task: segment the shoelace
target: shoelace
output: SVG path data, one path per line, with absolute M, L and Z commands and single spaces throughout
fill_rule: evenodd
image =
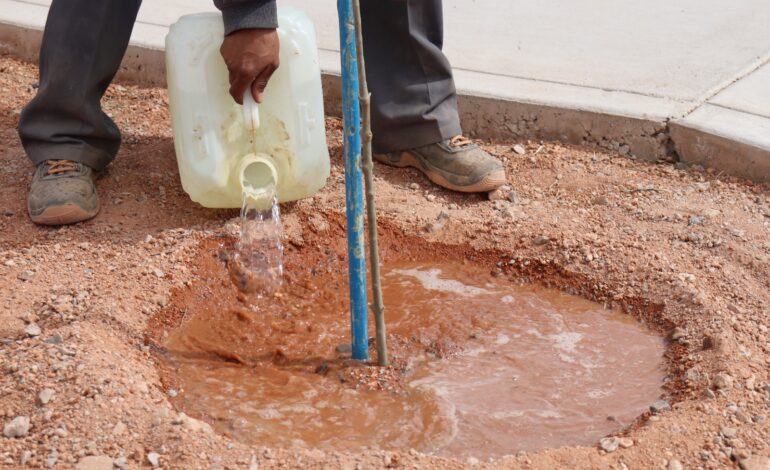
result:
M 71 171 L 78 171 L 79 169 L 78 165 L 74 162 L 69 160 L 47 160 L 46 163 L 48 165 L 47 174 L 50 175 L 54 175 L 64 173 Z
M 471 140 L 462 135 L 458 135 L 450 138 L 449 146 L 455 148 L 459 148 L 471 145 L 474 143 Z

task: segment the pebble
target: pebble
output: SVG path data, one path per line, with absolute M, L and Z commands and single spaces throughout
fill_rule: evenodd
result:
M 42 332 L 41 328 L 36 324 L 35 323 L 31 323 L 24 328 L 24 333 L 28 335 L 30 337 L 35 337 L 39 336 Z
M 673 459 L 668 461 L 667 470 L 683 470 L 683 466 L 679 460 Z
M 712 218 L 717 217 L 720 213 L 720 211 L 716 209 L 710 209 L 712 208 L 704 210 L 703 212 L 703 216 L 708 218 Z
M 33 271 L 25 270 L 18 276 L 18 280 L 19 279 L 23 281 L 29 281 L 34 275 Z
M 114 466 L 115 466 L 122 469 L 127 467 L 128 464 L 127 459 L 125 456 L 121 456 L 114 460 Z
M 8 438 L 24 437 L 28 434 L 30 427 L 30 419 L 26 416 L 17 416 L 11 421 L 5 425 L 3 431 L 3 435 Z
M 119 436 L 123 434 L 126 431 L 127 427 L 124 422 L 119 422 L 113 427 L 112 434 L 114 436 Z
M 161 270 L 157 268 L 153 268 L 152 271 L 152 272 L 155 276 L 159 278 L 163 278 L 165 275 L 165 273 Z
M 467 461 L 466 461 L 468 465 L 473 466 L 479 465 L 480 462 L 479 459 L 478 459 L 474 457 L 468 457 Z
M 690 226 L 701 225 L 704 221 L 704 217 L 700 216 L 696 216 L 694 215 L 690 217 L 688 224 Z
M 517 144 L 513 146 L 513 150 L 516 154 L 521 155 L 522 155 L 526 154 L 526 150 L 522 145 L 518 144 Z
M 4 264 L 7 267 L 14 267 L 16 264 L 14 260 L 13 259 L 9 259 L 5 261 Z
M 632 439 L 628 438 L 620 438 L 619 441 L 619 446 L 625 449 L 632 447 L 634 445 L 634 441 Z
M 413 190 L 418 190 L 420 189 L 420 185 L 417 183 L 413 183 L 415 182 L 411 183 L 410 183 L 408 187 Z
M 538 246 L 544 245 L 550 242 L 550 238 L 543 236 L 539 236 L 534 239 L 534 244 Z
M 686 330 L 680 327 L 676 327 L 671 333 L 670 337 L 672 341 L 676 341 L 687 336 Z
M 51 468 L 55 466 L 58 460 L 58 453 L 55 451 L 50 454 L 46 460 L 46 466 L 47 468 Z
M 742 470 L 766 470 L 770 469 L 770 458 L 764 456 L 756 455 L 740 461 L 739 465 Z
M 726 390 L 732 388 L 733 384 L 733 379 L 730 375 L 722 372 L 716 374 L 715 378 L 713 379 L 712 384 L 713 388 L 720 390 Z
M 107 456 L 101 455 L 103 456 L 89 456 L 81 458 L 75 466 L 75 470 L 112 470 L 114 463 L 113 459 Z
M 151 452 L 147 454 L 147 459 L 150 464 L 154 467 L 157 467 L 159 464 L 159 459 L 160 457 L 158 453 L 154 452 Z
M 426 199 L 430 202 L 435 202 L 437 198 L 436 195 L 432 194 L 428 194 L 426 197 Z
M 40 404 L 44 405 L 48 404 L 55 394 L 55 390 L 48 388 L 44 388 L 39 392 L 38 397 Z
M 5 208 L 3 211 L 3 215 L 7 217 L 11 217 L 15 214 L 14 211 L 8 208 Z
M 605 206 L 609 205 L 609 199 L 605 196 L 599 196 L 592 199 L 592 204 L 595 205 Z
M 670 410 L 670 406 L 668 402 L 665 400 L 660 400 L 650 405 L 650 411 L 657 414 L 657 413 L 661 413 L 661 412 Z
M 617 450 L 621 441 L 615 437 L 607 437 L 600 440 L 600 446 L 606 453 L 611 453 Z
M 44 340 L 43 339 L 43 343 L 50 344 L 60 344 L 64 341 L 63 340 L 61 336 L 57 334 L 54 335 Z
M 27 450 L 23 451 L 20 458 L 20 462 L 22 466 L 26 465 L 32 455 L 31 451 Z
M 726 438 L 733 438 L 737 436 L 737 429 L 729 427 L 721 427 L 720 432 L 721 435 Z
M 509 192 L 511 191 L 511 186 L 504 185 L 488 193 L 488 199 L 491 201 L 495 201 L 508 199 Z

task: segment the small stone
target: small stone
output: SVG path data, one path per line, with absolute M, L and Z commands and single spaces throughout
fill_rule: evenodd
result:
M 316 214 L 310 217 L 309 222 L 312 229 L 316 232 L 324 232 L 328 231 L 330 227 L 329 224 L 324 217 Z
M 683 470 L 683 466 L 680 461 L 675 459 L 672 459 L 668 461 L 667 470 Z
M 594 198 L 591 201 L 593 205 L 595 205 L 605 206 L 609 205 L 609 199 L 605 196 L 598 196 Z
M 670 334 L 670 338 L 672 341 L 676 341 L 687 336 L 686 330 L 680 327 L 676 327 Z
M 8 438 L 14 438 L 23 437 L 27 435 L 29 431 L 30 427 L 30 419 L 26 416 L 17 416 L 11 421 L 5 425 L 3 431 L 3 435 Z
M 733 438 L 737 436 L 737 429 L 729 427 L 721 427 L 720 430 L 720 434 L 725 438 Z
M 31 451 L 27 450 L 23 451 L 20 458 L 20 462 L 22 466 L 26 465 L 32 455 Z
M 45 388 L 40 391 L 38 395 L 38 399 L 40 404 L 44 405 L 48 404 L 55 394 L 54 390 L 49 388 Z
M 512 149 L 515 153 L 519 155 L 522 155 L 526 154 L 526 150 L 522 145 L 518 144 L 515 144 Z
M 704 211 L 703 212 L 703 216 L 708 218 L 712 218 L 716 217 L 720 215 L 720 211 L 716 209 L 711 208 Z
M 119 436 L 123 434 L 126 430 L 127 429 L 126 425 L 122 422 L 118 422 L 113 428 L 112 433 L 113 436 Z
M 688 225 L 691 226 L 700 225 L 704 222 L 704 217 L 700 216 L 696 216 L 694 215 L 690 217 Z
M 739 465 L 742 470 L 770 470 L 770 458 L 763 456 L 755 455 L 739 461 Z
M 657 414 L 657 413 L 661 413 L 661 412 L 670 410 L 670 406 L 668 402 L 665 400 L 660 400 L 650 405 L 650 411 Z
M 49 468 L 53 468 L 56 464 L 58 460 L 58 455 L 55 451 L 50 454 L 46 460 L 46 467 Z
M 468 465 L 473 466 L 479 465 L 480 462 L 479 459 L 478 459 L 474 457 L 468 457 L 466 461 Z
M 4 264 L 7 267 L 14 267 L 16 264 L 14 260 L 13 259 L 9 259 L 5 261 Z
M 152 298 L 152 302 L 161 307 L 165 307 L 168 303 L 168 298 L 165 296 L 161 295 L 157 295 Z
M 30 337 L 35 337 L 39 336 L 42 332 L 41 328 L 36 324 L 35 323 L 31 323 L 24 328 L 24 333 L 28 335 Z
M 160 455 L 155 452 L 151 452 L 147 454 L 147 459 L 150 464 L 154 467 L 157 467 L 159 464 Z
M 113 459 L 107 456 L 101 455 L 103 456 L 89 456 L 81 458 L 75 466 L 75 470 L 112 470 L 114 463 Z
M 125 456 L 120 456 L 114 460 L 114 466 L 122 469 L 127 467 L 128 464 L 127 459 Z
M 23 281 L 28 281 L 34 277 L 34 273 L 32 271 L 26 270 L 25 269 L 17 278 Z
M 8 208 L 5 208 L 3 211 L 3 215 L 6 217 L 11 217 L 15 214 L 14 211 Z
M 163 278 L 165 275 L 165 273 L 161 270 L 157 268 L 153 268 L 152 271 L 152 272 L 155 276 L 159 278 Z
M 539 236 L 534 239 L 534 244 L 538 246 L 541 246 L 549 243 L 550 241 L 551 240 L 547 237 L 543 236 Z
M 420 185 L 417 183 L 413 183 L 415 182 L 411 183 L 410 183 L 408 187 L 413 190 L 418 190 L 420 189 Z
M 50 337 L 43 340 L 43 343 L 50 344 L 60 344 L 64 341 L 63 340 L 61 336 L 57 334 L 55 334 Z
M 628 155 L 630 153 L 630 149 L 629 145 L 621 145 L 618 150 L 619 153 L 624 156 Z
M 617 450 L 621 441 L 615 437 L 608 437 L 600 440 L 600 446 L 606 453 L 611 453 Z
M 352 352 L 352 344 L 342 344 L 340 345 L 339 345 L 335 348 L 338 353 L 348 353 Z
M 174 389 L 169 389 L 167 392 L 167 393 L 171 398 L 175 398 L 178 394 L 178 391 Z
M 723 372 L 721 372 L 716 374 L 716 375 L 712 382 L 712 388 L 719 390 L 726 390 L 732 388 L 733 384 L 733 379 L 730 375 Z
M 619 446 L 622 448 L 626 449 L 631 447 L 634 445 L 634 441 L 632 439 L 628 438 L 620 438 L 619 441 Z
M 508 194 L 511 190 L 511 186 L 504 185 L 488 193 L 488 199 L 491 201 L 506 200 Z
M 428 194 L 427 196 L 426 194 L 426 200 L 428 200 L 430 202 L 435 202 L 437 198 L 436 195 L 432 194 Z

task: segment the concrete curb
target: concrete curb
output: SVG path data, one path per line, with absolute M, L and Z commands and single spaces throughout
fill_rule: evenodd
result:
M 467 134 L 475 138 L 554 140 L 572 144 L 597 146 L 629 156 L 652 161 L 668 158 L 676 160 L 682 155 L 685 162 L 713 167 L 732 175 L 759 181 L 770 181 L 770 148 L 756 147 L 746 143 L 734 142 L 729 133 L 715 134 L 706 132 L 702 128 L 681 123 L 670 126 L 668 120 L 634 117 L 534 103 L 528 103 L 492 96 L 483 96 L 459 89 L 459 103 L 462 125 Z M 157 48 L 134 43 L 129 47 L 116 79 L 146 86 L 165 86 L 165 63 L 164 52 Z M 25 61 L 36 62 L 42 36 L 40 29 L 24 25 L 0 22 L 0 49 Z M 324 72 L 322 77 L 326 114 L 340 117 L 340 78 L 338 74 Z

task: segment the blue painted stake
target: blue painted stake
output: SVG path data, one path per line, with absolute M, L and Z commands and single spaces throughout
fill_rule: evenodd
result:
M 368 360 L 367 295 L 364 224 L 364 206 L 363 177 L 361 163 L 361 151 L 359 87 L 357 64 L 355 23 L 351 0 L 338 0 L 338 7 L 340 30 L 344 139 L 347 227 L 352 340 L 352 359 L 357 360 Z

